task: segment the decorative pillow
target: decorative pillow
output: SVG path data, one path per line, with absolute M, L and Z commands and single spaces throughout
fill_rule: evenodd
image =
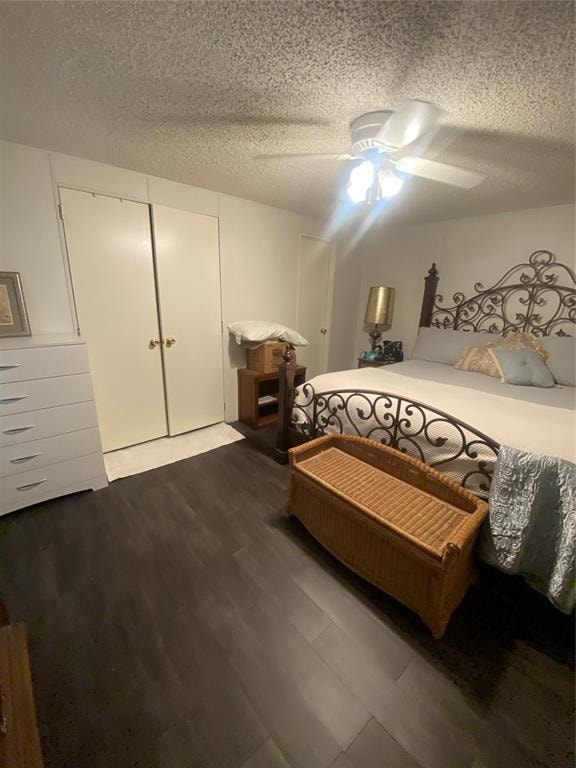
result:
M 501 382 L 515 385 L 532 386 L 546 388 L 554 387 L 554 378 L 541 355 L 533 349 L 506 349 L 491 347 L 487 350 L 494 361 L 501 376 Z
M 543 346 L 540 339 L 530 334 L 522 333 L 513 333 L 503 338 L 495 344 L 487 345 L 495 348 L 513 350 L 531 349 L 539 353 L 545 361 L 548 355 Z
M 268 321 L 259 321 L 251 320 L 234 322 L 228 325 L 229 332 L 234 336 L 237 343 L 240 344 L 244 341 L 251 342 L 261 342 L 274 339 L 277 339 L 291 343 L 296 346 L 305 346 L 310 343 L 296 331 L 282 324 Z
M 496 364 L 493 357 L 488 352 L 488 346 L 482 347 L 466 347 L 457 361 L 454 365 L 454 368 L 470 372 L 474 372 L 496 377 L 500 375 Z
M 547 365 L 557 383 L 561 385 L 575 387 L 576 385 L 576 338 L 569 336 L 547 336 L 540 339 L 543 347 L 548 354 Z
M 480 346 L 488 342 L 503 339 L 500 335 L 480 332 L 444 329 L 431 327 L 421 327 L 418 332 L 418 336 L 411 357 L 416 359 L 452 365 L 456 363 L 466 346 Z
M 484 374 L 495 377 L 501 376 L 494 357 L 489 354 L 489 349 L 518 350 L 532 350 L 539 354 L 544 362 L 548 356 L 541 343 L 536 337 L 522 333 L 516 333 L 500 339 L 496 342 L 487 344 L 482 347 L 467 347 L 454 365 L 457 369 Z

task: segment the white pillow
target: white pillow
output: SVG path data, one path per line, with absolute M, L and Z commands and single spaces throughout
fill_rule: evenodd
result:
M 244 341 L 251 342 L 261 342 L 273 339 L 277 339 L 288 342 L 296 346 L 305 346 L 310 343 L 296 331 L 282 324 L 268 321 L 263 321 L 249 320 L 247 321 L 238 321 L 228 325 L 228 329 L 231 335 L 235 337 L 237 343 L 240 344 Z
M 452 365 L 458 360 L 465 347 L 470 346 L 482 346 L 502 337 L 498 334 L 491 334 L 480 332 L 441 329 L 432 327 L 421 327 L 412 353 L 412 359 L 416 359 Z
M 557 384 L 574 387 L 576 384 L 576 339 L 572 337 L 552 336 L 539 337 L 539 341 L 544 349 L 549 354 L 546 363 Z

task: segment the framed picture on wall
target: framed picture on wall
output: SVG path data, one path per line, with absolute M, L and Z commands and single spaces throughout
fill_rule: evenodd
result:
M 0 271 L 0 338 L 32 335 L 31 334 L 20 279 L 19 272 Z

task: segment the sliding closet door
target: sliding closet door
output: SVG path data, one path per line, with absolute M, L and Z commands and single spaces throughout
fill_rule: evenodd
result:
M 222 343 L 218 219 L 185 211 L 154 205 L 153 216 L 160 313 L 164 345 L 164 358 L 169 434 L 174 435 L 221 421 L 224 416 Z
M 148 205 L 62 188 L 60 194 L 70 267 L 80 331 L 88 346 L 98 414 L 104 451 L 108 451 L 149 440 L 166 434 L 166 419 L 149 209 Z

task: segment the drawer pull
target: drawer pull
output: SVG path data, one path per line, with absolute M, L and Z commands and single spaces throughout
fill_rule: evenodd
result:
M 17 364 L 1 365 L 0 366 L 0 371 L 8 370 L 20 367 L 23 365 L 21 363 Z
M 17 487 L 18 492 L 19 491 L 25 491 L 36 487 L 47 481 L 47 478 L 46 478 L 41 479 L 41 480 L 27 484 Z
M 18 457 L 11 459 L 10 458 L 10 463 L 15 464 L 19 464 L 33 459 L 37 457 L 42 455 L 42 452 L 38 452 L 26 456 Z
M 18 401 L 25 399 L 29 397 L 28 395 L 24 395 L 20 396 L 14 396 L 2 398 L 0 398 L 0 403 L 10 403 Z
M 36 424 L 31 424 L 23 426 L 5 429 L 3 431 L 4 434 L 16 434 L 36 427 Z

